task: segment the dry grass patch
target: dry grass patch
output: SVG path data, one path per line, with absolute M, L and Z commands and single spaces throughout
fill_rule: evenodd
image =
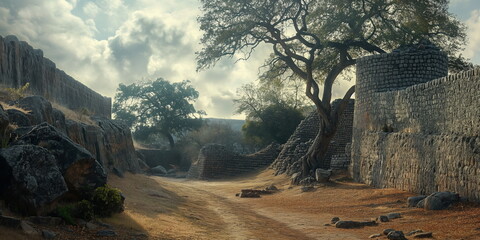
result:
M 64 106 L 54 102 L 52 102 L 52 107 L 62 112 L 65 116 L 65 118 L 71 120 L 87 124 L 88 125 L 97 125 L 97 123 L 91 119 L 90 114 L 88 111 L 77 110 L 77 111 L 72 110 Z

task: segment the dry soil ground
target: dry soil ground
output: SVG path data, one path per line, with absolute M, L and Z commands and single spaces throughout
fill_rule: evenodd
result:
M 418 229 L 433 232 L 434 239 L 472 240 L 480 238 L 480 205 L 468 203 L 459 204 L 447 210 L 437 211 L 429 211 L 405 207 L 406 198 L 414 194 L 392 189 L 376 189 L 360 184 L 340 179 L 330 184 L 317 186 L 313 192 L 302 192 L 298 186 L 291 187 L 287 178 L 283 176 L 273 176 L 272 171 L 264 171 L 253 175 L 226 181 L 190 181 L 183 179 L 175 179 L 126 174 L 126 178 L 110 177 L 109 184 L 122 190 L 126 197 L 126 211 L 103 221 L 114 226 L 119 235 L 109 239 L 253 239 L 339 239 L 343 240 L 366 239 L 372 234 L 381 233 L 383 229 L 392 228 L 406 232 Z M 332 226 L 326 226 L 335 215 L 343 220 L 367 220 L 392 212 L 401 213 L 403 217 L 377 226 L 354 229 L 338 229 Z M 281 191 L 272 195 L 264 195 L 260 198 L 238 198 L 234 194 L 245 188 L 263 189 L 273 183 Z M 51 229 L 60 233 L 59 239 L 96 239 L 91 231 L 70 227 L 74 232 L 62 232 L 62 229 Z M 0 228 L 0 239 L 28 239 L 16 232 Z

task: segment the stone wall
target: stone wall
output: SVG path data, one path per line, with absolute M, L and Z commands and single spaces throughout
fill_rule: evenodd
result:
M 360 59 L 357 63 L 356 103 L 355 108 L 353 132 L 351 173 L 354 179 L 378 187 L 392 187 L 419 193 L 426 194 L 436 191 L 454 191 L 472 200 L 480 200 L 480 136 L 480 69 L 473 70 L 454 75 L 447 76 L 447 58 L 445 54 L 435 49 L 419 49 L 413 51 L 376 55 Z
M 188 173 L 187 178 L 194 179 L 213 179 L 226 178 L 236 176 L 269 166 L 277 156 L 280 151 L 280 146 L 277 144 L 272 144 L 256 153 L 248 155 L 240 155 L 228 150 L 225 146 L 217 144 L 208 144 L 200 150 L 198 158 L 196 162 L 192 163 Z
M 19 40 L 14 36 L 8 36 L 4 38 L 0 36 L 0 83 L 3 87 L 18 88 L 28 83 L 30 84 L 29 90 L 31 94 L 43 96 L 50 101 L 56 102 L 70 109 L 75 110 L 85 108 L 94 114 L 102 117 L 111 118 L 111 99 L 103 96 L 97 93 L 71 77 L 64 72 L 56 68 L 55 63 L 48 59 L 43 57 L 43 51 L 33 48 L 25 42 Z
M 318 114 L 314 111 L 302 121 L 289 139 L 283 146 L 282 150 L 272 165 L 272 168 L 276 170 L 276 174 L 281 174 L 285 173 L 291 175 L 301 170 L 301 159 L 306 153 L 313 142 L 313 140 L 318 132 L 319 122 Z M 340 120 L 337 132 L 332 140 L 327 152 L 326 157 L 330 161 L 330 165 L 320 167 L 327 169 L 347 169 L 350 163 L 350 146 L 352 134 L 353 116 L 354 106 L 355 100 L 351 99 L 348 104 Z M 331 103 L 333 107 L 340 103 L 340 98 Z

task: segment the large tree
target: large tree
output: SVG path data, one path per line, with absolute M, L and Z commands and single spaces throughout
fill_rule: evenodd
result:
M 172 134 L 180 134 L 186 131 L 201 128 L 202 121 L 201 116 L 205 114 L 204 112 L 195 110 L 193 103 L 199 96 L 198 92 L 186 81 L 175 83 L 171 83 L 161 78 L 151 81 L 149 81 L 127 85 L 120 84 L 114 99 L 113 110 L 116 119 L 122 120 L 131 127 L 136 137 L 144 139 L 156 134 L 161 134 L 167 138 L 172 149 L 175 143 Z
M 410 44 L 423 39 L 429 40 L 437 45 L 452 57 L 460 50 L 465 40 L 465 27 L 448 12 L 448 0 L 272 0 L 201 0 L 203 13 L 198 20 L 204 33 L 201 41 L 205 47 L 198 53 L 198 69 L 204 69 L 212 66 L 221 58 L 227 56 L 233 57 L 243 54 L 242 58 L 247 59 L 255 48 L 264 43 L 272 45 L 273 55 L 267 63 L 280 74 L 294 74 L 305 81 L 305 93 L 314 104 L 321 120 L 318 134 L 303 161 L 303 176 L 310 174 L 323 162 L 328 146 L 337 129 L 337 125 L 349 99 L 356 88 L 350 88 L 343 97 L 343 102 L 333 109 L 331 105 L 332 91 L 335 80 L 356 63 L 357 58 L 370 54 L 383 53 L 404 44 Z

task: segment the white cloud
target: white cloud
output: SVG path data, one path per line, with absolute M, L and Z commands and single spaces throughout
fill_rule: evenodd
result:
M 480 52 L 480 10 L 474 10 L 473 12 L 472 10 L 470 17 L 466 22 L 466 24 L 468 28 L 467 35 L 468 40 L 466 48 L 464 52 L 465 57 L 470 58 L 476 63 L 478 64 L 480 61 L 479 50 Z

